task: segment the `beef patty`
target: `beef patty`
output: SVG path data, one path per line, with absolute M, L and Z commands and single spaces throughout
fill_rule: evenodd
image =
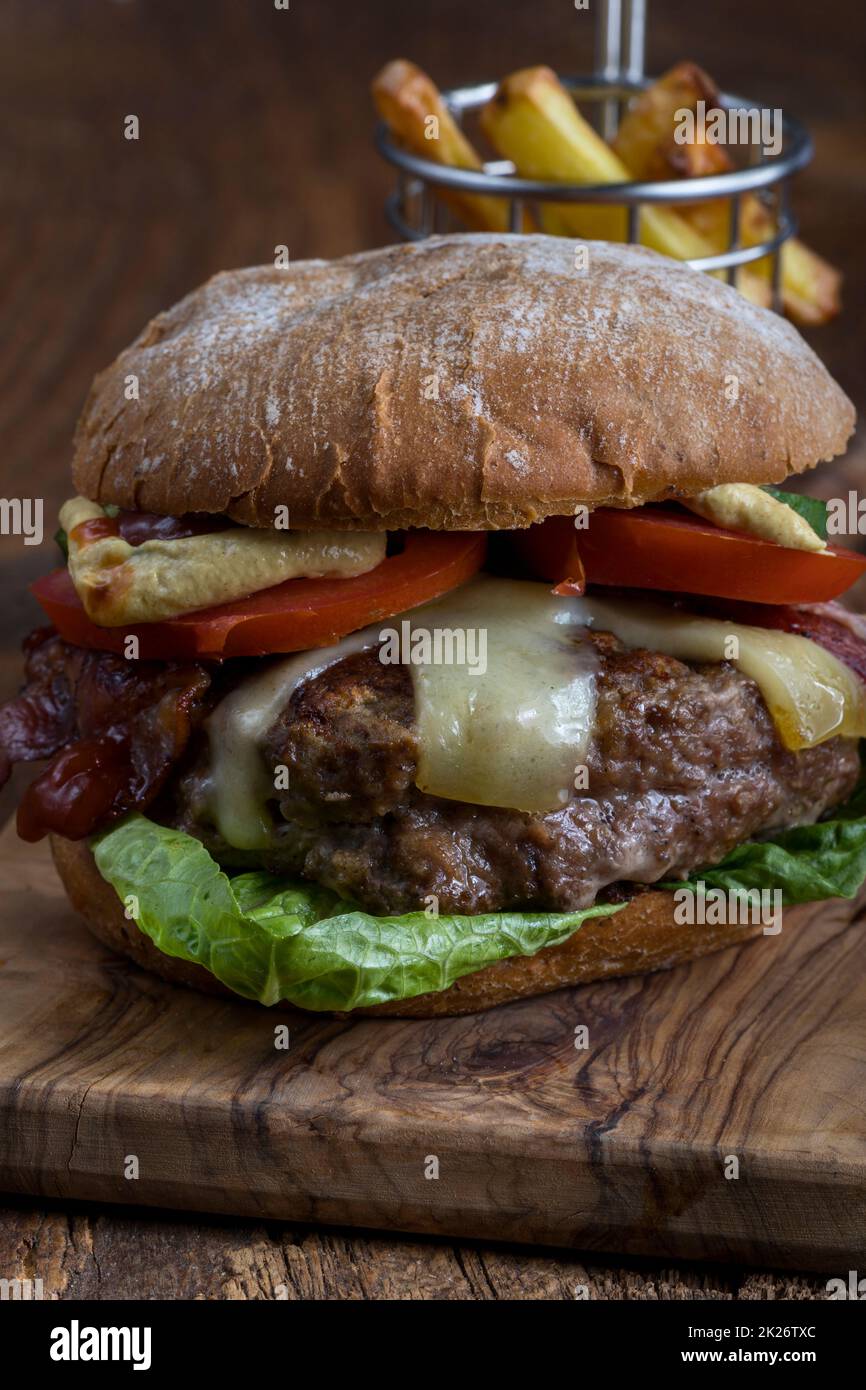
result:
M 627 649 L 608 633 L 592 635 L 599 654 L 596 729 L 588 760 L 588 785 L 561 809 L 543 816 L 449 801 L 422 793 L 413 785 L 418 757 L 411 676 L 405 667 L 381 664 L 375 649 L 345 658 L 297 690 L 268 732 L 262 753 L 269 767 L 288 766 L 290 789 L 274 804 L 274 841 L 270 850 L 243 855 L 232 851 L 205 822 L 206 757 L 182 780 L 175 819 L 183 828 L 200 837 L 226 866 L 249 864 L 307 876 L 379 914 L 398 914 L 421 907 L 434 895 L 441 911 L 467 913 L 533 907 L 551 911 L 584 908 L 613 884 L 648 884 L 717 861 L 738 843 L 782 827 L 812 822 L 848 795 L 858 778 L 857 741 L 839 738 L 795 754 L 782 747 L 757 686 L 728 663 L 692 666 L 658 653 Z

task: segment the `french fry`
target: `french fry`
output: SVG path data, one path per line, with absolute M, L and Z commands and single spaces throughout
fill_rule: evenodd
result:
M 634 178 L 653 180 L 698 176 L 726 171 L 732 166 L 722 146 L 700 142 L 678 145 L 674 138 L 677 111 L 688 109 L 695 111 L 698 100 L 704 100 L 708 109 L 718 107 L 720 92 L 708 75 L 695 62 L 680 62 L 633 100 L 623 115 L 612 147 Z
M 371 89 L 375 105 L 391 131 L 413 153 L 441 164 L 473 171 L 482 170 L 482 161 L 452 116 L 434 83 L 420 68 L 407 60 L 394 60 L 386 65 L 373 80 Z M 509 207 L 505 199 L 463 194 L 441 188 L 434 191 L 467 226 L 474 230 L 508 231 L 509 227 Z M 431 139 L 427 131 L 436 132 Z
M 515 164 L 519 173 L 525 177 L 578 184 L 627 182 L 631 176 L 622 160 L 582 117 L 571 97 L 550 68 L 536 67 L 514 73 L 500 84 L 497 93 L 481 112 L 482 130 L 497 150 Z M 626 208 L 601 204 L 548 203 L 541 204 L 540 217 L 544 230 L 557 234 L 622 242 L 627 236 Z M 640 240 L 646 245 L 669 256 L 684 260 L 713 254 L 713 248 L 685 219 L 668 208 L 643 206 L 640 219 Z M 769 287 L 756 276 L 741 271 L 738 287 L 747 297 L 762 305 L 769 302 Z
M 817 326 L 832 320 L 841 310 L 841 272 L 796 238 L 790 238 L 781 247 L 781 286 L 783 307 L 787 315 L 800 326 Z M 727 248 L 730 231 L 730 200 L 717 199 L 707 203 L 691 205 L 686 211 L 691 225 L 720 251 Z M 755 195 L 746 195 L 741 199 L 740 220 L 740 235 L 743 246 L 754 246 L 770 238 L 775 232 L 774 216 Z M 772 270 L 771 257 L 764 257 L 750 266 L 754 273 L 769 280 Z
M 791 238 L 781 247 L 781 273 L 783 306 L 792 319 L 802 326 L 814 326 L 824 324 L 838 315 L 842 309 L 841 294 L 842 275 L 839 270 L 796 238 Z M 743 234 L 752 238 L 746 244 L 754 245 L 765 237 L 749 231 Z M 758 261 L 758 267 L 766 267 L 766 274 L 771 273 L 768 260 Z M 759 204 L 760 211 L 766 215 L 766 210 Z
M 673 140 L 677 111 L 696 108 L 698 100 L 705 100 L 708 110 L 719 103 L 719 92 L 710 78 L 694 62 L 679 63 L 632 102 L 623 118 L 612 146 L 633 177 L 653 180 L 729 172 L 734 166 L 723 146 L 699 142 L 679 145 Z M 781 276 L 783 308 L 800 325 L 817 325 L 831 320 L 840 310 L 841 273 L 797 239 L 789 239 L 781 249 Z M 679 212 L 692 228 L 710 243 L 715 254 L 727 249 L 730 227 L 730 202 L 725 198 L 682 207 Z M 774 217 L 755 194 L 746 194 L 740 203 L 740 234 L 743 246 L 755 246 L 774 234 Z M 764 258 L 750 267 L 755 274 L 768 278 L 771 272 L 771 258 Z

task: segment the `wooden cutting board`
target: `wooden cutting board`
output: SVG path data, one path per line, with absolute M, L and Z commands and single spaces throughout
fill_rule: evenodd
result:
M 0 1188 L 21 1193 L 577 1247 L 841 1272 L 866 1265 L 866 934 L 848 906 L 836 903 L 786 913 L 783 931 L 670 972 L 565 991 L 463 1019 L 410 1021 L 275 1015 L 258 1006 L 221 1002 L 154 979 L 99 946 L 68 908 L 45 846 L 24 846 L 7 826 L 0 844 Z M 274 1048 L 275 1026 L 289 1022 L 290 1048 Z M 579 1026 L 588 1028 L 588 1047 L 575 1047 Z

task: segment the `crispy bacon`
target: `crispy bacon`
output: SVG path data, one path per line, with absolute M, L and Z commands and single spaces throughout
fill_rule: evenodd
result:
M 0 747 L 6 759 L 6 776 L 0 777 L 0 785 L 5 784 L 13 762 L 36 760 L 50 756 L 69 739 L 74 729 L 75 711 L 68 668 L 69 658 L 61 659 L 60 651 L 65 645 L 56 637 L 52 628 L 46 627 L 33 631 L 24 642 L 27 684 L 16 699 L 0 707 Z M 84 657 L 83 649 L 67 648 L 67 653 Z
M 34 634 L 25 645 L 27 684 L 17 699 L 0 708 L 0 747 L 7 763 L 52 758 L 25 793 L 18 811 L 18 830 L 24 840 L 38 840 L 49 831 L 80 840 L 134 808 L 145 808 L 158 794 L 172 767 L 183 754 L 193 730 L 207 712 L 211 673 L 201 664 L 134 662 L 113 654 L 86 650 L 66 643 L 49 630 Z

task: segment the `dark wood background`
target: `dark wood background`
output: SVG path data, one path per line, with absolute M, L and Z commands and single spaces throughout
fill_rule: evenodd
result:
M 593 15 L 564 0 L 430 0 L 292 0 L 287 13 L 262 0 L 6 0 L 0 10 L 0 351 L 1 495 L 43 497 L 49 537 L 58 503 L 68 494 L 69 440 L 89 380 L 154 314 L 220 268 L 271 260 L 275 244 L 286 243 L 293 258 L 337 255 L 391 240 L 380 209 L 390 179 L 370 147 L 369 78 L 391 56 L 413 57 L 444 86 L 491 77 L 535 61 L 573 73 L 591 67 Z M 288 1297 L 573 1298 L 575 1284 L 587 1283 L 596 1297 L 821 1297 L 824 1281 L 723 1270 L 668 1269 L 646 1262 L 623 1267 L 564 1256 L 343 1233 L 264 1228 L 231 1221 L 41 1206 L 8 1200 L 0 1215 L 0 1277 L 38 1273 L 61 1297 L 272 1297 L 280 1284 Z M 816 7 L 810 0 L 650 0 L 649 72 L 657 72 L 683 56 L 702 62 L 724 88 L 791 111 L 807 122 L 816 141 L 816 162 L 798 181 L 795 203 L 804 238 L 845 270 L 845 313 L 839 321 L 808 336 L 860 409 L 866 404 L 866 314 L 864 117 L 866 9 L 859 0 Z M 19 641 L 38 616 L 25 585 L 51 562 L 51 543 L 26 548 L 15 536 L 0 539 L 0 696 L 16 687 Z M 859 481 L 864 451 L 856 442 L 844 464 L 815 475 L 806 485 L 825 496 Z M 127 114 L 140 117 L 139 142 L 122 138 Z

